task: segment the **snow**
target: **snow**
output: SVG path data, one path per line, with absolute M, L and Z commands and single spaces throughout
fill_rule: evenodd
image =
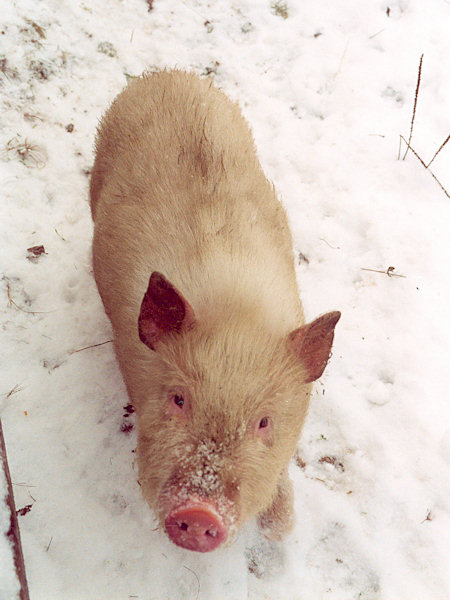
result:
M 303 600 L 316 599 L 443 600 L 450 597 L 449 557 L 450 427 L 448 404 L 449 309 L 450 201 L 429 170 L 450 193 L 450 144 L 445 145 L 427 171 L 411 151 L 398 161 L 399 134 L 409 137 L 420 55 L 424 54 L 412 142 L 413 148 L 427 164 L 449 134 L 450 73 L 448 26 L 450 7 L 446 0 L 380 0 L 256 2 L 249 0 L 210 3 L 205 0 L 155 0 L 151 13 L 145 0 L 2 2 L 0 42 L 0 266 L 1 372 L 0 405 L 17 508 L 32 504 L 31 511 L 19 518 L 31 598 L 94 598 Z M 332 360 L 315 391 L 297 457 L 290 469 L 295 486 L 297 523 L 293 534 L 277 548 L 261 542 L 250 524 L 232 546 L 201 556 L 178 549 L 166 539 L 140 495 L 133 463 L 136 432 L 121 431 L 134 417 L 123 417 L 126 393 L 110 343 L 76 352 L 112 338 L 92 277 L 90 247 L 92 228 L 86 194 L 97 120 L 130 75 L 166 65 L 212 74 L 218 86 L 239 102 L 252 127 L 262 163 L 288 211 L 294 237 L 300 289 L 309 320 L 328 310 L 341 310 Z M 0 545 L 0 589 L 13 575 Z M 43 244 L 46 253 L 27 260 L 27 248 Z

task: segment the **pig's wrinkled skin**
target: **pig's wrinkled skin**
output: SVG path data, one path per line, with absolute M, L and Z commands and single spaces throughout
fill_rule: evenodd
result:
M 293 527 L 293 491 L 287 472 L 307 411 L 312 381 L 320 377 L 329 358 L 338 312 L 329 313 L 305 326 L 295 275 L 291 236 L 284 211 L 258 162 L 251 133 L 237 106 L 207 80 L 181 71 L 162 71 L 134 80 L 116 99 L 100 123 L 90 190 L 92 213 L 95 224 L 93 254 L 95 278 L 115 335 L 115 348 L 132 404 L 137 412 L 139 479 L 144 497 L 155 511 L 171 540 L 184 548 L 206 552 L 231 539 L 241 525 L 255 515 L 266 536 L 281 540 Z

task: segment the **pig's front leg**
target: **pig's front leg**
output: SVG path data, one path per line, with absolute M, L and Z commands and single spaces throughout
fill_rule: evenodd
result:
M 278 484 L 277 494 L 271 507 L 267 510 L 259 515 L 258 524 L 265 536 L 269 539 L 279 541 L 289 534 L 293 528 L 295 520 L 294 518 L 293 501 L 294 496 L 292 483 L 286 471 L 282 475 Z

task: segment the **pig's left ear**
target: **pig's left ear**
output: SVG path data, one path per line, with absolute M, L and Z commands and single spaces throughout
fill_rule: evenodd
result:
M 336 311 L 325 314 L 314 321 L 295 330 L 289 335 L 289 343 L 291 347 L 304 366 L 307 374 L 305 384 L 314 381 L 321 376 L 327 364 L 330 355 L 334 334 L 334 329 L 341 316 L 340 312 Z
M 143 299 L 138 320 L 139 339 L 151 349 L 155 351 L 155 344 L 167 334 L 177 332 L 191 325 L 195 320 L 193 309 L 182 295 L 161 273 L 153 272 L 150 278 L 148 288 Z

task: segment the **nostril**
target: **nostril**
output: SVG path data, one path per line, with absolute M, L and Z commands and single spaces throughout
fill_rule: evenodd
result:
M 178 506 L 169 513 L 165 520 L 165 525 L 166 531 L 170 539 L 176 544 L 186 549 L 201 552 L 207 552 L 213 550 L 223 543 L 227 537 L 227 528 L 220 516 L 216 513 L 213 505 L 205 502 L 199 502 L 194 504 Z

